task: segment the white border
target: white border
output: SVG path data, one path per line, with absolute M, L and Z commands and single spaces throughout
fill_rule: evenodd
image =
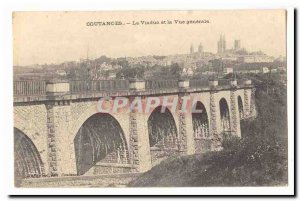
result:
M 51 195 L 62 195 L 66 194 L 73 195 L 119 195 L 143 195 L 147 194 L 170 195 L 229 195 L 233 194 L 240 195 L 250 194 L 257 195 L 281 195 L 283 194 L 290 195 L 294 193 L 294 97 L 294 13 L 292 8 L 287 6 L 296 5 L 292 2 L 280 1 L 272 1 L 272 4 L 262 4 L 260 0 L 245 1 L 233 0 L 225 2 L 221 0 L 212 0 L 202 3 L 189 0 L 181 1 L 164 1 L 156 0 L 140 2 L 136 0 L 119 0 L 101 1 L 97 2 L 92 0 L 81 0 L 76 2 L 65 0 L 55 0 L 43 2 L 36 0 L 20 1 L 15 0 L 8 2 L 2 2 L 1 9 L 1 41 L 4 46 L 0 52 L 2 58 L 0 58 L 1 66 L 0 81 L 1 85 L 2 98 L 0 106 L 1 116 L 0 123 L 2 133 L 0 150 L 1 158 L 0 172 L 4 175 L 0 175 L 1 184 L 4 183 L 5 195 L 14 194 L 31 195 L 29 194 L 42 195 L 46 194 Z M 13 133 L 12 78 L 12 25 L 11 15 L 12 11 L 73 10 L 158 10 L 186 10 L 217 9 L 258 9 L 288 9 L 287 34 L 288 86 L 288 106 L 289 164 L 289 186 L 285 187 L 214 187 L 206 188 L 202 187 L 192 188 L 54 188 L 20 189 L 13 187 L 13 149 L 12 145 L 13 139 L 11 133 Z

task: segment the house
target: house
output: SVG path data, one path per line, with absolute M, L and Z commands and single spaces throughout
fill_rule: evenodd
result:
M 65 70 L 58 70 L 57 69 L 56 74 L 62 76 L 66 76 L 67 74 Z
M 228 67 L 223 69 L 223 73 L 226 74 L 233 73 L 233 68 L 230 68 Z
M 268 67 L 262 67 L 262 73 L 265 73 L 263 74 L 268 73 L 270 72 L 270 71 Z

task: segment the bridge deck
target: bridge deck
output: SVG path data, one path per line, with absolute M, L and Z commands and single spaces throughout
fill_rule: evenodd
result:
M 59 93 L 47 93 L 47 86 L 48 82 L 44 81 L 14 81 L 14 103 L 31 102 L 39 101 L 58 100 L 92 99 L 96 98 L 110 96 L 108 97 L 126 96 L 124 97 L 133 96 L 148 96 L 162 94 L 176 94 L 182 92 L 202 92 L 214 90 L 218 91 L 227 90 L 234 88 L 230 84 L 230 80 L 223 80 L 219 80 L 219 85 L 211 87 L 208 80 L 189 80 L 189 87 L 182 88 L 178 86 L 178 80 L 151 80 L 145 81 L 144 89 L 140 90 L 135 90 L 130 88 L 130 82 L 127 80 L 108 80 L 86 81 L 68 81 L 69 88 L 67 92 Z M 240 80 L 237 81 L 238 85 L 234 87 L 238 89 L 243 88 L 250 88 L 254 86 L 250 85 L 246 85 Z

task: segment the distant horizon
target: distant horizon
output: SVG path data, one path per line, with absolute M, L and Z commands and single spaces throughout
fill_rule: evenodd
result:
M 285 10 L 238 10 L 236 11 L 163 11 L 99 12 L 14 12 L 13 17 L 14 39 L 14 66 L 25 66 L 60 64 L 66 62 L 78 61 L 86 59 L 88 55 L 91 60 L 102 56 L 106 56 L 110 58 L 154 56 L 167 56 L 179 54 L 188 54 L 192 43 L 197 53 L 199 43 L 203 44 L 204 52 L 217 53 L 217 42 L 221 34 L 225 34 L 227 49 L 232 49 L 234 45 L 234 40 L 241 40 L 241 48 L 245 48 L 249 52 L 256 52 L 261 51 L 270 56 L 277 58 L 280 56 L 286 57 L 286 49 Z M 86 22 L 93 21 L 116 21 L 120 20 L 127 22 L 142 20 L 154 20 L 170 19 L 191 20 L 206 19 L 211 23 L 204 24 L 180 25 L 176 24 L 166 25 L 145 25 L 136 26 L 132 25 L 118 26 L 102 26 L 92 27 L 86 26 Z
M 94 60 L 99 58 L 103 56 L 104 56 L 111 59 L 128 58 L 136 58 L 152 56 L 161 56 L 166 57 L 176 55 L 188 55 L 191 53 L 180 53 L 182 54 L 176 53 L 178 54 L 159 55 L 144 55 L 133 57 L 135 56 L 129 56 L 111 57 L 109 56 L 104 54 L 99 56 L 93 57 L 89 57 L 72 60 L 68 60 L 60 62 L 54 63 L 37 63 L 26 65 L 14 65 L 12 66 L 23 67 L 33 67 L 37 65 L 39 66 L 46 65 L 59 65 L 65 63 L 74 62 L 78 62 L 83 61 L 88 59 L 89 60 Z M 267 56 L 274 57 L 275 59 L 281 57 L 285 57 L 285 55 L 273 56 L 268 54 L 264 52 Z M 211 52 L 204 51 L 206 52 L 204 53 L 211 53 L 217 55 L 217 53 Z M 256 50 L 249 52 L 250 53 L 254 52 L 258 52 L 261 50 L 254 51 Z M 194 51 L 194 53 L 197 53 L 199 51 Z M 229 50 L 228 48 L 227 50 Z

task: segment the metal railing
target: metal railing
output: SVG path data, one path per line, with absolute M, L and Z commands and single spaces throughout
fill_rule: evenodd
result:
M 178 88 L 178 81 L 176 80 L 148 80 L 146 81 L 145 82 L 145 89 L 163 89 Z
M 230 86 L 231 82 L 230 84 L 231 79 L 218 79 L 218 85 L 221 86 Z
M 238 79 L 237 82 L 238 85 L 244 85 L 244 82 L 248 79 Z
M 45 95 L 46 93 L 46 81 L 38 81 L 28 80 L 26 81 L 14 81 L 13 88 L 14 96 L 24 96 Z
M 70 84 L 70 93 L 73 94 L 88 93 L 95 92 L 118 91 L 126 91 L 130 89 L 130 84 L 129 80 L 74 80 L 70 81 L 65 81 Z M 18 97 L 25 96 L 37 96 L 46 95 L 47 81 L 41 81 L 25 80 L 23 81 L 14 81 L 13 85 L 14 89 L 13 94 Z M 173 89 L 178 89 L 178 80 L 145 80 L 145 90 Z M 209 81 L 206 79 L 191 79 L 189 85 L 190 88 L 194 88 L 209 87 Z M 218 86 L 231 86 L 230 79 L 218 79 Z M 245 80 L 243 79 L 237 81 L 237 85 L 243 85 Z
M 207 87 L 209 86 L 209 82 L 208 79 L 192 79 L 194 80 L 190 80 L 190 87 L 192 88 Z
M 116 91 L 129 90 L 129 81 L 127 80 L 97 80 L 91 81 L 78 80 L 74 81 L 70 81 L 70 92 L 73 93 L 92 92 L 111 91 Z

